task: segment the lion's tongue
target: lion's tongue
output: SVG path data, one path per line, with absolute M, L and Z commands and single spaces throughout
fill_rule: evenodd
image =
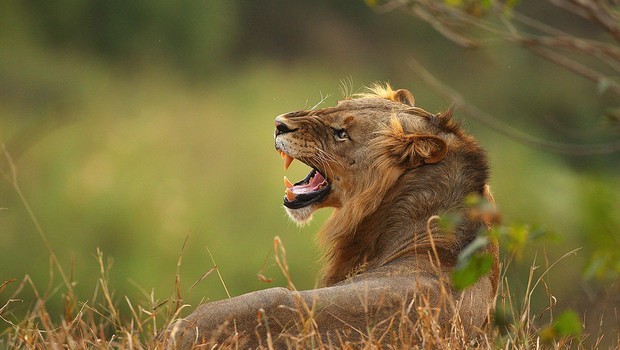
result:
M 284 180 L 286 188 L 286 196 L 289 201 L 294 201 L 297 195 L 302 194 L 313 192 L 319 190 L 321 186 L 326 183 L 325 178 L 316 170 L 314 175 L 307 184 L 293 185 L 290 182 L 285 176 Z

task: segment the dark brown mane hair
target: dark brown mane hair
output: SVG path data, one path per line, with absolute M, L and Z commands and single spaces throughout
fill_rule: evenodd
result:
M 371 180 L 374 186 L 362 195 L 363 208 L 344 207 L 336 210 L 321 231 L 322 241 L 328 248 L 325 258 L 327 263 L 323 281 L 323 285 L 331 285 L 343 280 L 353 273 L 386 263 L 385 253 L 392 248 L 390 255 L 398 257 L 403 255 L 420 253 L 430 248 L 431 237 L 446 264 L 454 263 L 460 251 L 475 238 L 478 232 L 486 226 L 483 222 L 467 220 L 466 214 L 452 234 L 442 233 L 437 222 L 432 222 L 427 228 L 427 221 L 433 216 L 446 213 L 463 214 L 465 198 L 472 193 L 483 196 L 488 179 L 488 167 L 485 153 L 473 138 L 462 131 L 460 124 L 452 119 L 453 109 L 437 114 L 432 114 L 414 106 L 403 112 L 425 117 L 437 134 L 446 134 L 450 140 L 447 152 L 440 162 L 405 169 L 388 166 L 389 162 L 391 137 L 399 138 L 406 123 L 396 119 L 379 133 L 375 143 L 377 148 L 372 153 L 375 157 L 374 166 L 382 169 L 380 178 Z M 389 242 L 398 241 L 398 247 Z M 358 216 L 356 221 L 350 216 Z

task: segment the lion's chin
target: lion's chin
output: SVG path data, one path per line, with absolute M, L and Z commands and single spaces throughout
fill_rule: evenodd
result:
M 291 220 L 295 222 L 298 226 L 302 226 L 309 223 L 312 219 L 312 215 L 315 209 L 315 205 L 311 205 L 297 209 L 293 209 L 283 206 Z

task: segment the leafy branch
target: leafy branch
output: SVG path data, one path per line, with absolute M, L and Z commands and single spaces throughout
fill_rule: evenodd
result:
M 517 45 L 573 74 L 583 77 L 595 83 L 599 94 L 610 93 L 620 97 L 620 0 L 585 1 L 581 0 L 547 0 L 565 14 L 578 16 L 590 22 L 593 28 L 600 29 L 577 35 L 548 22 L 521 13 L 516 8 L 518 0 L 446 0 L 442 1 L 428 0 L 365 0 L 368 4 L 379 12 L 401 11 L 427 22 L 442 35 L 459 46 L 467 48 L 482 48 L 501 42 Z M 448 87 L 412 58 L 408 63 L 418 75 L 443 96 L 451 101 L 467 114 L 495 131 L 516 141 L 538 149 L 562 154 L 581 155 L 608 154 L 620 151 L 620 140 L 594 145 L 569 144 L 549 141 L 532 136 L 514 128 L 466 101 L 461 94 Z M 616 107 L 608 110 L 606 117 L 612 122 L 620 121 L 620 108 Z

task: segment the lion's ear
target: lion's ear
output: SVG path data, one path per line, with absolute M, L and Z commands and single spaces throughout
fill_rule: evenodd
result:
M 448 147 L 445 141 L 437 136 L 429 135 L 411 135 L 409 139 L 410 145 L 412 151 L 411 154 L 414 155 L 411 160 L 414 166 L 421 163 L 428 164 L 433 164 L 442 160 L 448 152 Z
M 395 102 L 399 102 L 408 105 L 412 107 L 415 105 L 415 100 L 413 94 L 409 91 L 405 89 L 400 89 L 396 91 L 395 91 L 393 95 L 393 99 Z
M 393 148 L 401 164 L 410 168 L 414 168 L 424 164 L 433 164 L 442 160 L 447 153 L 448 149 L 446 142 L 442 139 L 436 136 L 430 135 L 419 135 L 409 134 L 399 138 L 398 141 L 401 146 Z
M 396 117 L 392 117 L 389 126 L 382 132 L 385 137 L 375 144 L 382 153 L 386 154 L 390 157 L 395 157 L 398 163 L 404 166 L 413 168 L 425 164 L 433 164 L 442 160 L 446 155 L 448 151 L 448 147 L 445 141 L 440 137 L 433 135 L 423 135 L 408 133 L 405 132 L 401 123 Z

